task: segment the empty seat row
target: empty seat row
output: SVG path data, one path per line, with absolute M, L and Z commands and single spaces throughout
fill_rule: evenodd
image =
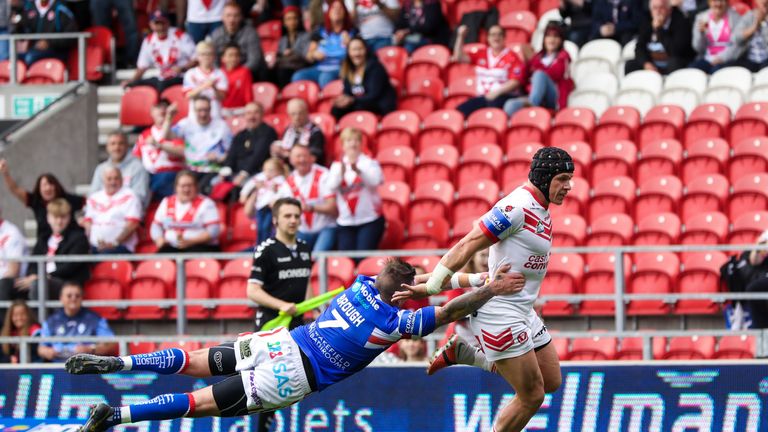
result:
M 722 336 L 718 338 L 711 336 L 692 335 L 694 336 L 664 337 L 653 337 L 651 343 L 652 358 L 658 360 L 695 360 L 718 359 L 754 359 L 756 354 L 756 341 L 753 336 L 737 335 Z M 553 341 L 561 360 L 582 361 L 627 360 L 643 360 L 643 339 L 639 337 L 619 338 L 596 335 L 592 337 L 568 339 L 560 338 L 554 333 Z

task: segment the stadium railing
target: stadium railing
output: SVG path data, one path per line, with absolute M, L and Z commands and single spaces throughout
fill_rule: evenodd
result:
M 0 41 L 5 40 L 9 41 L 9 66 L 10 70 L 9 85 L 17 84 L 16 67 L 16 62 L 18 58 L 18 54 L 16 50 L 16 42 L 22 40 L 77 39 L 78 61 L 78 82 L 86 82 L 86 39 L 92 37 L 92 33 L 88 32 L 69 32 L 67 33 L 47 33 L 25 34 L 10 34 L 0 35 Z

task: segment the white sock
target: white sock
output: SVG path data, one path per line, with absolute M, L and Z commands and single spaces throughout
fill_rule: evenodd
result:
M 468 343 L 468 342 L 459 336 L 457 336 L 456 359 L 459 364 L 462 364 L 474 366 L 490 372 L 495 372 L 495 365 L 487 359 L 484 353 L 477 347 Z
M 120 357 L 123 362 L 123 370 L 126 371 L 131 370 L 133 365 L 133 361 L 131 357 L 132 356 L 122 356 Z

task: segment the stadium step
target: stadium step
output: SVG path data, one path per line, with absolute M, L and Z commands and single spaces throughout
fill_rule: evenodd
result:
M 101 118 L 109 117 L 113 118 L 119 115 L 120 106 L 119 103 L 105 103 L 99 102 L 97 109 L 98 116 Z
M 99 134 L 104 134 L 109 132 L 120 127 L 119 118 L 99 118 L 97 122 L 98 126 Z

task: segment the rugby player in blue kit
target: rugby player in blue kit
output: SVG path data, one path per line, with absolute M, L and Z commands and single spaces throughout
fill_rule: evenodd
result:
M 71 374 L 95 374 L 132 370 L 152 371 L 161 374 L 181 374 L 200 377 L 233 375 L 213 385 L 188 393 L 163 394 L 143 403 L 115 408 L 103 403 L 92 407 L 89 418 L 80 431 L 103 431 L 119 424 L 187 417 L 229 417 L 277 410 L 298 402 L 311 393 L 322 390 L 358 372 L 399 339 L 426 336 L 438 327 L 471 314 L 496 295 L 509 295 L 520 291 L 525 286 L 525 278 L 519 273 L 508 273 L 510 266 L 502 266 L 486 284 L 450 301 L 442 307 L 431 306 L 412 311 L 399 309 L 401 302 L 392 300 L 393 294 L 414 283 L 415 269 L 400 259 L 390 259 L 376 278 L 358 276 L 353 285 L 337 296 L 315 322 L 289 331 L 282 327 L 272 331 L 241 334 L 235 342 L 190 352 L 175 348 L 151 353 L 120 357 L 111 357 L 79 354 L 69 358 L 64 368 Z

